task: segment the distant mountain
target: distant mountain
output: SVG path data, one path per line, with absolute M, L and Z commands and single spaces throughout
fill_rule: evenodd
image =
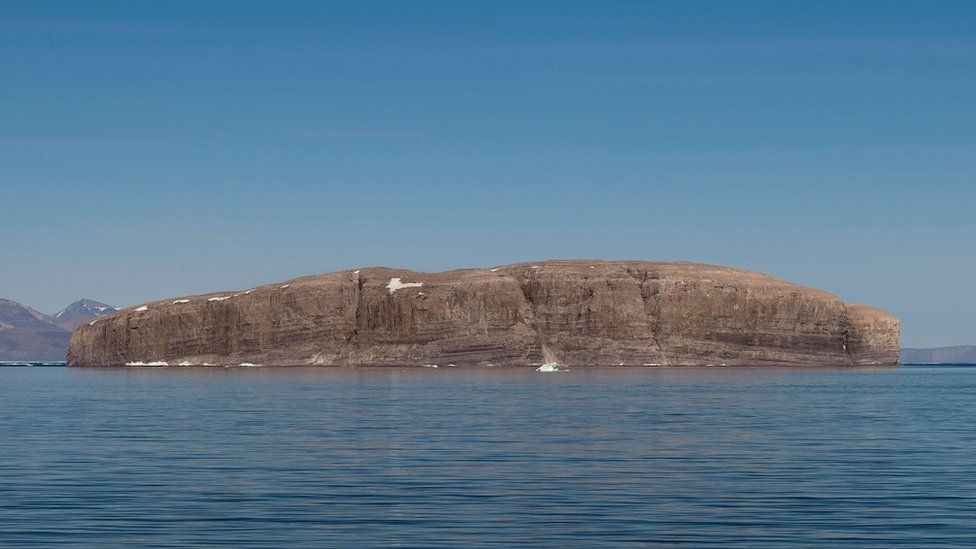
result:
M 94 317 L 115 312 L 113 307 L 87 299 L 79 300 L 52 317 L 12 300 L 0 298 L 0 361 L 65 361 L 68 342 L 74 329 Z
M 900 361 L 905 364 L 976 364 L 976 346 L 968 345 L 958 346 L 931 348 L 907 348 L 901 349 Z
M 70 331 L 98 316 L 114 313 L 117 309 L 109 305 L 88 299 L 82 299 L 73 303 L 53 316 L 53 322 L 63 329 Z
M 50 317 L 31 308 L 11 300 L 0 298 L 0 329 L 19 328 L 38 328 L 49 327 L 53 322 Z

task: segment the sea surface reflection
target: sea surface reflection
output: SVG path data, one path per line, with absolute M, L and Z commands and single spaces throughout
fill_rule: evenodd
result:
M 517 369 L 178 369 L 81 370 L 61 368 L 0 368 L 0 544 L 14 546 L 61 544 L 182 546 L 209 544 L 326 547 L 576 547 L 670 545 L 966 546 L 976 542 L 976 368 L 905 368 L 895 369 L 578 369 L 553 374 Z

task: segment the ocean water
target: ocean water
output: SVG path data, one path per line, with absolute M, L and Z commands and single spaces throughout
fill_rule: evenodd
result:
M 86 370 L 26 367 L 0 370 L 0 546 L 25 547 L 70 543 L 85 546 L 439 547 L 631 547 L 665 545 L 740 546 L 971 546 L 976 544 L 976 368 L 828 369 L 603 369 L 544 374 L 527 370 L 393 369 L 170 369 Z

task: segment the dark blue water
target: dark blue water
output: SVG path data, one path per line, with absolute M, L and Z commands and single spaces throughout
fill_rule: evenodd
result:
M 976 543 L 976 368 L 911 368 L 876 370 L 792 369 L 697 369 L 583 370 L 547 375 L 525 370 L 134 369 L 110 371 L 55 368 L 2 368 L 0 378 L 0 544 L 17 547 L 54 544 L 183 546 L 207 544 L 326 547 L 614 547 L 681 544 L 741 546 L 964 546 Z

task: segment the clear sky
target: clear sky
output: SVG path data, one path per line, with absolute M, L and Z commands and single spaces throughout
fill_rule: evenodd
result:
M 248 287 L 305 274 L 379 264 L 427 271 L 551 258 L 617 258 L 700 261 L 758 270 L 834 292 L 845 300 L 881 305 L 903 318 L 903 343 L 920 346 L 976 342 L 976 2 L 788 2 L 346 2 L 43 2 L 0 2 L 0 294 L 50 313 L 82 296 L 121 306 L 175 295 Z

